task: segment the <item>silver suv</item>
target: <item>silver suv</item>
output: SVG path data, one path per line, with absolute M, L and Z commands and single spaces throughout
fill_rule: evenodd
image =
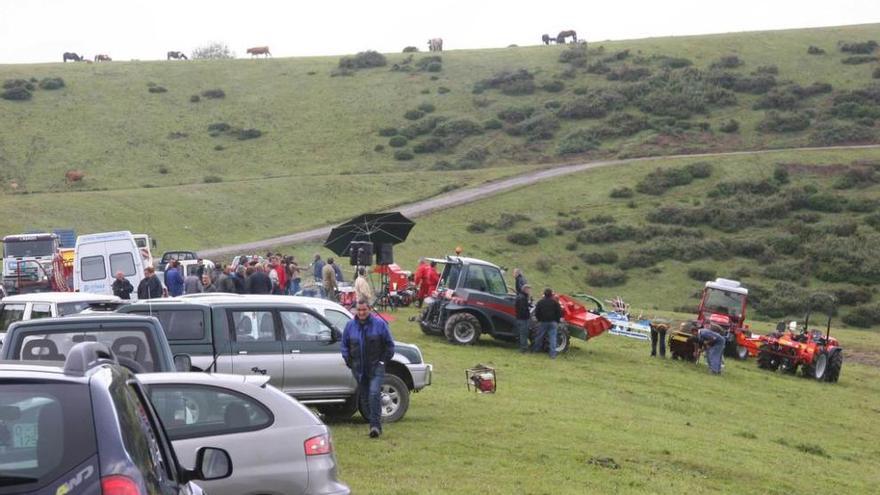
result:
M 341 357 L 340 348 L 341 331 L 352 316 L 342 305 L 321 299 L 285 296 L 218 294 L 198 294 L 171 299 L 144 301 L 122 307 L 118 311 L 155 316 L 160 320 L 174 353 L 185 353 L 191 356 L 194 370 L 250 375 L 269 375 L 271 384 L 308 405 L 313 405 L 330 420 L 350 417 L 360 407 L 356 398 L 356 382 Z M 424 362 L 420 349 L 414 345 L 396 342 L 396 352 L 392 362 L 387 364 L 381 399 L 383 422 L 397 421 L 404 416 L 409 406 L 411 392 L 418 392 L 431 383 L 432 366 Z

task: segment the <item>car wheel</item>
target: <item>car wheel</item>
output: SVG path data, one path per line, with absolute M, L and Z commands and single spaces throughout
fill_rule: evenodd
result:
M 473 314 L 463 312 L 454 314 L 448 318 L 445 328 L 445 335 L 450 342 L 460 345 L 472 345 L 478 341 L 481 331 L 481 326 L 479 321 Z
M 358 400 L 357 393 L 347 399 L 344 403 L 321 405 L 316 408 L 325 418 L 327 420 L 332 422 L 337 421 L 343 421 L 349 419 L 358 409 Z
M 405 382 L 397 376 L 392 374 L 385 375 L 380 395 L 380 405 L 381 421 L 384 423 L 390 423 L 395 422 L 403 418 L 409 408 L 410 394 Z M 359 411 L 364 418 L 368 417 L 367 411 L 364 410 L 361 404 L 358 404 Z

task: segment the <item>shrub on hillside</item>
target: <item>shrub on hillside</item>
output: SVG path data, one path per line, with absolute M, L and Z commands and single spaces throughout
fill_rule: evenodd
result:
M 616 223 L 616 219 L 610 215 L 603 215 L 595 215 L 589 218 L 587 221 L 589 224 L 598 225 L 604 225 Z
M 861 328 L 868 328 L 877 325 L 878 321 L 880 321 L 880 305 L 875 304 L 873 305 L 866 305 L 858 306 L 847 314 L 843 316 L 842 321 L 848 325 Z
M 878 47 L 878 43 L 874 40 L 867 40 L 869 41 L 862 42 L 840 43 L 840 49 L 842 52 L 860 54 L 867 54 L 871 53 Z
M 549 258 L 545 256 L 541 256 L 536 259 L 535 264 L 536 269 L 542 273 L 546 273 L 550 272 L 553 266 L 553 261 Z
M 437 92 L 439 94 L 445 94 L 450 92 L 451 90 L 448 88 L 443 86 L 439 86 L 441 87 L 438 87 Z
M 697 267 L 692 267 L 687 270 L 687 274 L 690 278 L 699 282 L 704 282 L 714 280 L 716 277 L 716 271 L 713 269 Z
M 670 188 L 689 184 L 696 178 L 705 178 L 711 176 L 712 170 L 711 164 L 704 162 L 696 162 L 683 167 L 669 168 L 664 169 L 658 168 L 643 178 L 636 186 L 637 191 L 644 194 L 655 195 L 660 195 L 666 192 Z
M 164 93 L 168 91 L 165 87 L 157 85 L 156 85 L 148 87 L 148 91 L 151 93 Z
M 419 110 L 412 109 L 405 112 L 404 117 L 408 120 L 417 120 L 422 118 L 425 114 L 423 111 Z
M 841 60 L 842 64 L 853 65 L 859 65 L 878 61 L 878 57 L 874 56 L 864 55 L 857 55 L 853 56 L 847 57 Z
M 880 67 L 878 67 L 873 70 L 872 77 L 875 79 L 880 79 Z
M 622 285 L 626 283 L 628 277 L 624 272 L 618 269 L 610 269 L 608 270 L 590 270 L 586 277 L 587 284 L 596 287 L 613 287 Z
M 567 49 L 560 53 L 558 61 L 561 63 L 565 63 L 569 64 L 573 67 L 586 67 L 588 58 L 587 45 L 576 44 L 568 47 Z
M 826 51 L 825 50 L 821 48 L 816 46 L 810 45 L 807 50 L 807 53 L 811 55 L 822 55 L 826 53 Z
M 402 51 L 402 53 L 412 53 L 419 52 L 419 50 L 417 47 L 413 46 L 406 46 Z
M 613 225 L 589 228 L 578 233 L 576 238 L 580 244 L 591 244 L 614 243 L 624 241 L 641 239 L 644 238 L 645 233 L 641 230 L 635 227 L 628 225 Z
M 515 71 L 504 71 L 496 73 L 491 77 L 477 82 L 474 87 L 475 92 L 481 92 L 487 89 L 498 89 L 504 94 L 513 96 L 529 94 L 533 93 L 535 89 L 534 79 L 534 75 L 526 69 L 519 69 Z
M 592 129 L 592 131 L 597 138 L 620 137 L 624 137 L 634 135 L 644 130 L 649 129 L 651 125 L 647 118 L 643 116 L 636 116 L 632 114 L 623 112 L 619 112 L 610 115 L 602 125 Z
M 579 218 L 574 217 L 564 220 L 559 220 L 558 225 L 561 229 L 571 231 L 576 231 L 585 228 L 585 222 Z
M 64 87 L 65 83 L 63 79 L 59 77 L 48 77 L 42 79 L 39 84 L 40 89 L 49 90 L 56 90 Z
M 736 92 L 756 94 L 764 94 L 771 90 L 777 83 L 776 79 L 771 75 L 758 74 L 760 75 L 737 77 L 731 89 Z
M 222 89 L 217 88 L 213 89 L 206 90 L 201 93 L 201 96 L 206 98 L 213 99 L 220 99 L 225 98 L 225 93 Z
M 610 198 L 630 198 L 634 196 L 634 192 L 630 187 L 626 187 L 613 188 L 609 194 Z
M 197 103 L 201 101 L 201 97 L 199 95 L 195 95 L 195 94 L 190 96 L 190 100 L 188 100 L 192 103 Z
M 401 161 L 406 161 L 414 159 L 414 154 L 408 150 L 403 149 L 399 149 L 394 152 L 393 156 L 396 160 Z
M 481 125 L 472 120 L 464 118 L 462 119 L 449 120 L 439 123 L 433 131 L 434 135 L 443 137 L 448 136 L 455 136 L 464 137 L 482 134 L 483 130 Z
M 16 86 L 4 90 L 0 95 L 3 99 L 7 100 L 16 101 L 24 101 L 32 99 L 32 93 L 22 86 Z
M 530 232 L 518 232 L 514 233 L 510 233 L 507 237 L 508 242 L 521 246 L 525 246 L 537 244 L 538 240 L 537 236 Z
M 396 135 L 391 137 L 388 143 L 390 147 L 398 148 L 406 146 L 408 142 L 408 140 L 405 136 Z
M 686 58 L 678 57 L 662 57 L 660 60 L 660 67 L 668 69 L 678 69 L 688 67 L 692 65 L 692 61 Z
M 557 150 L 558 155 L 565 155 L 582 153 L 597 149 L 600 144 L 593 131 L 589 130 L 579 130 L 566 135 L 559 143 Z
M 360 52 L 353 56 L 348 56 L 340 58 L 338 65 L 338 68 L 351 70 L 371 68 L 386 66 L 387 64 L 387 60 L 385 56 L 375 51 L 369 50 L 370 51 Z
M 415 63 L 416 67 L 421 70 L 430 71 L 429 68 L 432 64 L 442 64 L 442 56 L 436 55 L 431 55 L 422 57 Z
M 557 93 L 562 91 L 565 87 L 564 83 L 557 80 L 552 80 L 554 81 L 549 81 L 542 84 L 541 89 L 547 92 L 553 93 Z
M 783 113 L 774 111 L 770 111 L 758 125 L 758 130 L 765 133 L 778 133 L 797 132 L 807 129 L 810 125 L 810 119 L 806 114 L 797 112 L 791 113 Z
M 476 220 L 478 221 L 471 222 L 466 228 L 467 231 L 471 233 L 484 233 L 492 227 L 492 224 L 484 220 Z
M 213 123 L 208 125 L 207 129 L 209 133 L 221 133 L 229 131 L 232 127 L 230 125 L 224 122 L 217 123 Z
M 651 76 L 651 70 L 645 67 L 634 67 L 627 65 L 622 66 L 614 69 L 606 74 L 606 79 L 610 81 L 634 82 L 645 79 Z
M 511 228 L 521 221 L 528 221 L 531 219 L 527 216 L 522 214 L 517 214 L 503 213 L 499 216 L 499 220 L 494 224 L 495 228 L 502 230 L 507 230 Z
M 19 87 L 23 87 L 29 91 L 34 91 L 35 87 L 32 82 L 24 79 L 8 79 L 4 81 L 2 88 L 5 89 L 10 89 Z
M 517 107 L 508 107 L 498 112 L 497 117 L 505 122 L 513 124 L 521 122 L 532 116 L 535 110 L 533 106 L 521 106 Z
M 712 63 L 710 67 L 714 69 L 730 69 L 739 67 L 743 65 L 744 63 L 738 56 L 734 55 L 727 55 L 721 57 L 717 60 Z
M 584 263 L 589 265 L 604 264 L 612 264 L 617 262 L 619 258 L 617 253 L 613 251 L 602 251 L 598 252 L 588 252 L 582 253 L 578 256 Z
M 447 138 L 433 137 L 433 136 L 425 139 L 414 146 L 413 151 L 418 154 L 442 152 L 448 152 L 453 150 L 460 140 L 456 138 L 451 139 Z
M 779 71 L 778 67 L 775 65 L 763 65 L 755 68 L 754 74 L 778 75 Z
M 548 237 L 550 235 L 550 231 L 545 227 L 541 226 L 540 226 L 533 227 L 532 232 L 539 239 Z
M 238 140 L 246 140 L 258 138 L 262 136 L 262 132 L 258 129 L 252 128 L 245 129 L 239 129 L 234 133 Z
M 720 131 L 726 133 L 736 133 L 739 129 L 740 123 L 735 119 L 729 119 L 721 124 L 719 128 Z
M 426 102 L 424 102 L 419 105 L 418 104 L 417 110 L 418 110 L 426 114 L 434 112 L 436 108 L 433 104 Z
M 385 148 L 385 146 L 381 144 L 377 144 L 374 148 L 374 151 L 377 152 L 383 152 Z
M 427 134 L 433 131 L 441 123 L 447 120 L 446 117 L 438 116 L 430 116 L 419 120 L 399 130 L 399 134 L 409 139 L 414 139 L 415 137 Z
M 873 294 L 871 290 L 865 287 L 861 287 L 851 285 L 842 287 L 833 290 L 832 293 L 837 300 L 837 303 L 842 306 L 847 306 L 866 303 L 871 301 Z
M 219 183 L 223 181 L 222 177 L 221 177 L 214 175 L 208 175 L 203 178 L 203 183 Z
M 394 127 L 384 127 L 386 128 L 381 128 L 378 132 L 379 135 L 383 137 L 390 137 L 394 136 L 398 134 L 398 129 Z
M 851 144 L 873 142 L 877 137 L 872 128 L 854 124 L 842 124 L 831 122 L 824 122 L 817 126 L 810 137 L 810 143 L 814 145 L 823 146 L 827 146 L 841 144 Z
M 503 128 L 503 124 L 500 120 L 496 119 L 489 119 L 483 123 L 484 129 L 489 130 L 495 130 Z
M 539 113 L 523 121 L 508 128 L 507 133 L 513 136 L 521 136 L 526 138 L 530 142 L 540 140 L 546 140 L 551 139 L 560 125 L 557 118 L 551 114 L 547 113 Z

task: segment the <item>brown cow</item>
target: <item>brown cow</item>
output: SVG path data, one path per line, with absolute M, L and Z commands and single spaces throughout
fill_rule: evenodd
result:
M 66 181 L 68 184 L 81 181 L 85 175 L 84 171 L 72 169 L 65 172 Z
M 251 55 L 251 56 L 264 55 L 267 57 L 271 56 L 271 54 L 268 46 L 262 46 L 260 47 L 253 47 L 247 49 L 247 53 Z
M 97 62 L 105 61 L 106 62 L 112 61 L 111 57 L 109 55 L 103 54 L 98 54 L 94 56 L 94 61 Z

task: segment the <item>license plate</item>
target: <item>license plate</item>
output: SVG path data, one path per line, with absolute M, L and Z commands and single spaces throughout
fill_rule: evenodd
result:
M 32 423 L 27 424 L 17 424 L 13 426 L 13 446 L 16 448 L 35 448 L 37 444 L 37 433 L 36 424 Z

